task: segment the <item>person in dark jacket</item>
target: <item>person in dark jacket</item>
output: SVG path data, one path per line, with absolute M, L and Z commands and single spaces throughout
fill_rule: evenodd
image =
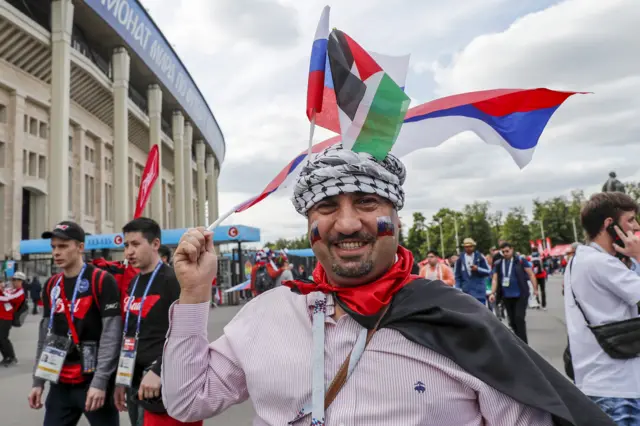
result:
M 38 312 L 38 305 L 41 299 L 42 286 L 37 277 L 38 276 L 34 276 L 31 282 L 29 291 L 30 293 L 30 299 L 32 300 L 33 304 L 32 314 L 37 316 Z

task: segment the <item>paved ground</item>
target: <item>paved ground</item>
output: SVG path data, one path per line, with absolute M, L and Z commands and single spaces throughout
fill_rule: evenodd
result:
M 30 410 L 27 404 L 26 397 L 30 388 L 38 317 L 31 316 L 25 326 L 19 329 L 13 329 L 11 336 L 18 356 L 21 362 L 17 367 L 0 370 L 0 408 L 1 418 L 0 423 L 4 426 L 36 426 L 42 424 L 43 412 Z M 562 281 L 557 276 L 548 283 L 548 311 L 528 311 L 528 326 L 530 345 L 562 372 L 562 352 L 566 344 L 566 335 L 560 286 Z M 250 401 L 230 409 L 222 415 L 205 423 L 208 426 L 237 425 L 249 425 L 254 414 Z M 220 335 L 223 327 L 237 311 L 237 307 L 217 308 L 210 317 L 209 336 L 213 340 Z M 126 426 L 130 424 L 123 414 L 121 425 Z M 80 424 L 87 425 L 84 419 Z

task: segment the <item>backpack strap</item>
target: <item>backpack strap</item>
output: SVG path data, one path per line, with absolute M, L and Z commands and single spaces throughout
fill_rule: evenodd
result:
M 103 286 L 103 281 L 107 273 L 106 271 L 102 271 L 102 275 L 101 273 L 99 280 L 98 285 L 99 294 L 102 294 Z
M 91 284 L 93 298 L 95 303 L 98 308 L 100 310 L 100 306 L 96 290 L 96 277 L 100 269 L 95 267 L 92 273 Z
M 52 288 L 53 283 L 60 277 L 62 273 L 58 273 L 50 277 L 45 286 L 45 294 L 50 300 L 50 296 Z
M 585 321 L 586 325 L 590 328 L 591 324 L 587 318 L 585 313 L 578 301 L 575 294 L 573 290 L 573 287 L 571 283 L 572 282 L 571 277 L 572 279 L 572 266 L 574 262 L 575 256 L 571 259 L 571 260 L 569 264 L 569 273 L 570 279 L 569 281 L 573 298 L 576 305 L 580 311 Z

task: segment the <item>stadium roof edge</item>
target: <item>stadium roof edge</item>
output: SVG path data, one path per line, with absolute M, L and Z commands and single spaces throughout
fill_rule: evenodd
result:
M 167 44 L 185 70 L 189 78 L 193 81 L 195 86 L 212 116 L 220 132 L 224 146 L 225 150 L 224 157 L 226 157 L 226 141 L 224 137 L 224 134 L 207 100 L 197 84 L 196 85 L 195 80 L 182 60 L 178 54 L 173 47 L 170 41 L 168 40 L 144 5 L 138 0 L 129 0 L 134 1 L 139 5 L 146 15 L 147 17 L 156 28 L 158 32 L 163 39 Z M 223 158 L 220 163 L 225 159 Z
M 223 151 L 217 160 L 220 166 L 226 157 L 226 141 L 221 128 L 208 102 L 188 69 L 170 42 L 162 31 L 145 6 L 138 0 L 119 0 L 127 3 L 134 4 L 149 22 L 162 41 L 170 51 L 192 84 L 210 115 L 220 135 Z M 102 10 L 100 10 L 98 4 L 106 10 L 108 1 L 102 0 L 83 0 L 82 3 L 91 9 L 99 16 L 117 33 L 119 33 L 119 28 L 113 26 L 111 22 L 101 15 Z M 180 99 L 176 98 L 190 117 L 190 121 L 198 128 L 203 135 L 206 135 L 206 129 L 199 126 L 194 116 L 189 113 L 188 107 L 180 102 Z M 126 38 L 120 35 L 130 48 L 145 62 L 145 58 L 136 49 Z M 162 76 L 158 74 L 157 76 L 170 92 L 171 88 L 162 80 Z M 213 148 L 215 142 L 207 140 L 208 144 Z M 147 65 L 153 72 L 153 67 L 147 63 Z

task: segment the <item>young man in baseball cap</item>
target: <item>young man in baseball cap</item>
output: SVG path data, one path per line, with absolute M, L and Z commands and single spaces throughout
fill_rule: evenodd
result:
M 50 382 L 50 388 L 45 404 L 44 426 L 76 426 L 83 413 L 92 426 L 119 425 L 119 416 L 112 399 L 113 374 L 116 368 L 122 329 L 118 288 L 114 277 L 107 272 L 85 263 L 83 259 L 85 232 L 78 224 L 70 221 L 62 221 L 50 232 L 45 232 L 42 237 L 51 239 L 53 261 L 62 271 L 48 280 L 43 291 L 44 315 L 40 325 L 33 385 L 28 397 L 30 408 L 37 409 L 42 407 L 42 395 L 45 382 Z

